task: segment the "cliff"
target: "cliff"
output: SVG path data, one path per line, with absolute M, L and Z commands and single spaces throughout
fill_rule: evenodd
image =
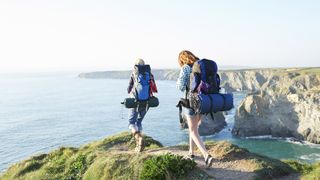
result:
M 239 91 L 248 90 L 250 91 L 260 89 L 262 85 L 266 82 L 270 74 L 273 74 L 274 72 L 281 71 L 281 69 L 245 69 L 241 70 L 220 70 L 219 73 L 222 81 L 221 86 L 225 88 L 226 91 L 230 92 L 235 91 Z M 82 73 L 78 75 L 79 78 L 98 79 L 129 79 L 131 71 L 99 71 L 101 72 L 96 72 Z M 179 75 L 179 69 L 153 69 L 152 72 L 156 80 L 171 80 L 176 81 Z
M 280 71 L 276 71 L 272 72 L 261 86 L 260 90 L 249 94 L 240 105 L 237 110 L 233 132 L 234 135 L 243 137 L 248 136 L 271 135 L 275 137 L 293 137 L 299 140 L 305 140 L 314 143 L 320 143 L 320 75 L 320 68 L 311 68 L 307 69 L 284 69 Z
M 96 72 L 82 73 L 77 76 L 81 78 L 98 79 L 129 79 L 132 71 L 99 71 L 101 72 Z M 152 73 L 157 80 L 176 80 L 179 74 L 179 71 L 176 69 L 154 69 L 153 68 Z
M 86 180 L 111 179 L 256 179 L 293 178 L 304 177 L 317 178 L 320 165 L 307 165 L 292 161 L 288 161 L 284 162 L 255 154 L 224 141 L 218 142 L 208 142 L 206 145 L 210 153 L 215 159 L 212 168 L 205 168 L 204 163 L 198 152 L 194 161 L 182 157 L 187 154 L 188 145 L 184 145 L 169 147 L 162 147 L 161 143 L 145 135 L 146 141 L 146 148 L 144 152 L 140 153 L 134 152 L 134 141 L 132 137 L 129 133 L 122 133 L 117 135 L 109 137 L 100 141 L 90 143 L 79 148 L 63 147 L 49 153 L 35 156 L 16 164 L 12 166 L 0 176 L 1 180 L 22 179 L 82 179 Z
M 235 124 L 232 133 L 236 136 L 244 137 L 248 136 L 271 135 L 275 137 L 293 137 L 299 140 L 305 140 L 314 143 L 320 143 L 320 108 L 319 104 L 320 94 L 320 68 L 292 68 L 288 69 L 258 69 L 236 70 L 225 70 L 219 71 L 222 81 L 221 85 L 227 92 L 240 91 L 244 91 L 249 94 L 243 101 L 237 109 L 235 117 Z M 85 78 L 128 78 L 130 71 L 122 72 L 106 72 L 83 74 L 78 76 Z M 176 80 L 178 76 L 178 70 L 153 70 L 154 74 L 157 79 Z M 211 130 L 207 123 L 200 128 L 203 134 L 210 134 L 220 131 L 225 124 L 223 118 L 220 118 L 217 127 L 211 120 Z

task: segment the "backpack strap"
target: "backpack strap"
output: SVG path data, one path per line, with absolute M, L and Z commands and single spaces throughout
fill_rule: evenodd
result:
M 140 102 L 138 100 L 137 103 L 136 112 L 139 112 L 140 104 Z
M 213 115 L 212 108 L 213 110 L 213 100 L 211 96 L 209 94 L 208 96 L 210 100 L 210 112 L 211 110 L 210 115 L 213 121 L 215 120 L 214 116 Z M 216 113 L 215 111 L 214 113 Z
M 226 103 L 226 99 L 224 95 L 223 97 L 223 95 L 219 93 L 219 94 L 223 99 L 223 104 L 222 109 L 225 109 Z
M 211 111 L 210 115 L 213 121 L 214 121 L 214 117 L 212 112 Z
M 149 101 L 150 100 L 146 101 L 146 109 L 145 107 L 146 113 L 148 111 L 149 107 Z
M 188 98 L 189 87 L 187 86 L 186 85 L 185 96 L 186 101 Z
M 207 80 L 206 75 L 206 71 L 205 64 L 204 60 L 200 60 L 202 61 L 199 61 L 199 63 L 201 71 L 201 80 L 205 81 L 206 83 Z
M 179 116 L 180 124 L 183 123 L 182 112 L 182 105 L 180 101 L 177 106 L 179 109 Z
M 213 104 L 213 100 L 211 96 L 209 94 L 208 96 L 210 100 L 210 112 L 212 112 Z

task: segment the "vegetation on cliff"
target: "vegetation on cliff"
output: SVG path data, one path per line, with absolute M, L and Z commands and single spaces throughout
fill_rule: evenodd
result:
M 0 178 L 5 180 L 12 179 L 79 179 L 91 180 L 100 179 L 211 179 L 216 178 L 220 179 L 234 177 L 251 179 L 258 178 L 267 179 L 286 176 L 301 173 L 302 177 L 308 178 L 319 177 L 320 164 L 314 165 L 309 165 L 303 164 L 293 161 L 284 162 L 255 154 L 224 141 L 218 142 L 208 142 L 206 145 L 212 155 L 216 160 L 211 169 L 204 168 L 203 159 L 197 154 L 195 161 L 189 160 L 182 157 L 187 153 L 188 145 L 183 145 L 168 147 L 162 147 L 161 143 L 145 135 L 146 143 L 146 150 L 141 153 L 137 153 L 133 150 L 135 145 L 131 134 L 125 132 L 99 141 L 88 144 L 79 148 L 63 147 L 49 153 L 35 156 L 14 165 L 1 175 Z

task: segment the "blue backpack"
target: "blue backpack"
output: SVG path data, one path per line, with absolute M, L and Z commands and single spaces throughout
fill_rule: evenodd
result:
M 218 74 L 217 73 L 218 69 L 217 65 L 214 61 L 206 59 L 202 59 L 194 63 L 193 68 L 192 66 L 191 83 L 191 91 L 192 93 L 205 94 L 210 94 L 219 93 L 220 89 L 220 78 Z
M 233 94 L 223 94 L 219 93 L 220 89 L 220 78 L 217 73 L 218 69 L 217 65 L 214 61 L 206 59 L 202 59 L 194 63 L 190 79 L 191 86 L 190 93 L 191 91 L 190 100 L 190 107 L 200 114 L 206 114 L 210 113 L 213 119 L 213 113 L 221 111 L 225 111 L 229 110 L 233 108 Z
M 134 77 L 135 97 L 137 101 L 145 101 L 149 100 L 150 96 L 150 84 L 151 74 L 151 70 L 149 65 L 135 65 L 134 70 Z

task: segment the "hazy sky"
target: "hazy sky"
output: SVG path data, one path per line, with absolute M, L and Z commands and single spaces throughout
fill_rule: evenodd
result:
M 202 58 L 206 57 L 217 61 L 219 65 L 230 65 L 268 67 L 305 66 L 320 66 L 320 1 L 314 0 L 195 0 L 133 0 L 129 1 L 121 0 L 108 1 L 104 0 L 87 1 L 81 0 L 0 0 L 0 72 L 33 71 L 78 70 L 84 71 L 95 70 L 130 69 L 136 58 L 143 58 L 155 68 L 178 68 L 177 57 L 179 52 L 184 49 L 190 50 Z

